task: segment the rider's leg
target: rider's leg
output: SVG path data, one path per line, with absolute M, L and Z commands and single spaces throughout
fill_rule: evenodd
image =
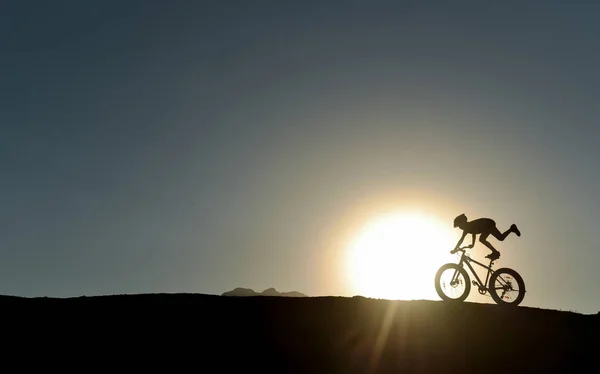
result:
M 493 252 L 487 256 L 485 257 L 488 258 L 495 257 L 499 257 L 500 253 L 500 252 L 493 247 L 487 240 L 487 238 L 490 234 L 489 232 L 485 232 L 487 233 L 482 233 L 479 238 L 479 241 Z M 494 234 L 493 231 L 491 234 Z
M 520 236 L 520 232 L 516 226 L 515 224 L 512 224 L 509 229 L 502 233 L 495 227 L 491 229 L 491 235 L 493 235 L 496 239 L 503 242 L 510 233 L 514 233 L 518 236 Z

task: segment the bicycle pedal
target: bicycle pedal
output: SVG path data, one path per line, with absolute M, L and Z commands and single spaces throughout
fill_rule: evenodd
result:
M 472 283 L 474 286 L 478 286 L 478 283 L 474 280 L 473 279 Z

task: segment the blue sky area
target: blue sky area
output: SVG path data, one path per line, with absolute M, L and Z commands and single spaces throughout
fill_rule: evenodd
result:
M 0 8 L 0 294 L 60 297 L 122 293 L 191 292 L 218 294 L 239 286 L 257 289 L 297 290 L 310 295 L 354 295 L 343 273 L 344 247 L 371 201 L 390 209 L 418 206 L 446 223 L 451 231 L 455 215 L 492 216 L 503 229 L 516 222 L 524 235 L 500 243 L 503 264 L 520 270 L 529 288 L 523 305 L 595 313 L 600 310 L 597 233 L 599 228 L 600 94 L 600 5 L 592 2 L 524 1 L 507 2 L 313 1 L 107 1 L 3 1 Z M 444 263 L 454 240 L 433 257 Z

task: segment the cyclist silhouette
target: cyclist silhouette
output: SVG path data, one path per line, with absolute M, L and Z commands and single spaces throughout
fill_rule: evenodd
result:
M 500 232 L 496 226 L 496 222 L 489 218 L 481 218 L 470 221 L 468 221 L 465 214 L 461 214 L 454 219 L 454 227 L 462 229 L 463 233 L 454 250 L 450 251 L 450 253 L 456 253 L 468 233 L 472 235 L 472 244 L 467 247 L 472 248 L 474 247 L 476 234 L 480 234 L 479 241 L 493 252 L 485 257 L 491 260 L 497 260 L 500 256 L 500 252 L 493 247 L 487 240 L 487 238 L 490 234 L 498 240 L 503 242 L 510 233 L 514 233 L 520 237 L 521 233 L 515 224 L 512 224 L 508 230 L 503 233 Z

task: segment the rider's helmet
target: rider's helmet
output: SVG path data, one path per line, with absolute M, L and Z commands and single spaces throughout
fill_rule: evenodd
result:
M 464 213 L 458 216 L 454 219 L 454 228 L 461 226 L 462 224 L 467 222 L 467 218 L 465 214 Z

